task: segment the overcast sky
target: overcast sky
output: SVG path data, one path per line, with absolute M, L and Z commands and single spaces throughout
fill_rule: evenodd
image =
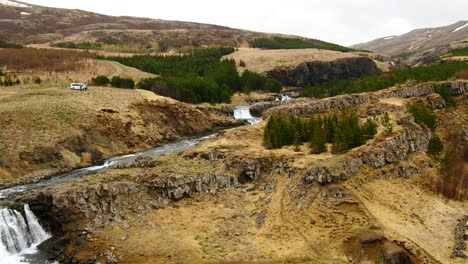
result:
M 74 8 L 86 10 L 109 15 L 123 15 L 207 23 L 257 31 L 290 34 L 320 39 L 345 45 L 349 45 L 369 41 L 376 38 L 405 33 L 416 28 L 441 26 L 451 24 L 460 20 L 468 20 L 468 0 L 285 0 L 241 0 L 233 1 L 211 0 L 166 0 L 162 1 L 128 0 L 23 0 L 29 3 L 53 7 Z

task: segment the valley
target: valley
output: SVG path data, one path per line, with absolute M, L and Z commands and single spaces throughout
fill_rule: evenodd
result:
M 183 263 L 381 263 L 389 264 L 466 263 L 468 234 L 468 64 L 462 56 L 466 29 L 458 23 L 432 33 L 448 43 L 419 41 L 419 50 L 404 60 L 401 56 L 412 37 L 420 38 L 419 30 L 399 37 L 378 40 L 350 48 L 315 39 L 272 33 L 262 33 L 207 24 L 129 17 L 113 17 L 85 11 L 53 8 L 6 0 L 0 2 L 0 125 L 0 262 L 8 264 Z M 417 52 L 423 53 L 432 48 L 437 56 L 432 60 L 421 59 Z M 447 40 L 442 35 L 456 26 L 456 38 Z M 88 84 L 85 90 L 70 90 L 70 83 Z M 454 57 L 440 51 L 442 45 L 449 45 Z

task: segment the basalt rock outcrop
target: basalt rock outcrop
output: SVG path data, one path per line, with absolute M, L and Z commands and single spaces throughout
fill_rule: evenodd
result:
M 109 183 L 72 183 L 66 186 L 50 187 L 17 194 L 13 199 L 13 204 L 19 204 L 28 203 L 37 216 L 47 222 L 51 229 L 59 233 L 65 228 L 69 229 L 73 224 L 83 221 L 87 222 L 89 227 L 97 227 L 113 223 L 121 223 L 126 221 L 128 213 L 144 214 L 154 208 L 161 208 L 167 205 L 170 200 L 174 201 L 203 192 L 215 194 L 217 190 L 235 188 L 239 186 L 238 176 L 223 174 L 215 174 L 168 176 L 161 176 L 139 173 L 139 175 L 130 175 L 135 178 L 144 178 L 136 181 L 116 180 Z
M 463 218 L 459 219 L 454 231 L 455 241 L 455 245 L 452 252 L 451 257 L 452 258 L 457 258 L 468 259 L 468 255 L 465 252 L 467 248 L 466 246 L 468 239 L 468 215 L 465 215 Z
M 284 85 L 289 86 L 304 86 L 310 84 L 316 84 L 328 81 L 343 79 L 354 78 L 362 76 L 381 72 L 373 60 L 365 57 L 355 57 L 351 58 L 343 58 L 327 62 L 319 61 L 314 61 L 302 63 L 295 67 L 285 68 L 279 68 L 266 72 L 268 76 L 278 80 Z
M 24 194 L 19 194 L 16 198 L 17 203 L 28 203 L 37 216 L 49 224 L 55 232 L 60 232 L 68 225 L 72 225 L 81 221 L 89 221 L 94 226 L 100 226 L 108 224 L 112 222 L 122 222 L 129 211 L 140 213 L 147 212 L 152 204 L 145 187 L 140 184 L 132 182 L 112 182 L 114 183 L 86 184 L 77 184 L 69 187 L 64 190 L 57 190 L 50 188 L 43 190 L 32 191 Z
M 156 178 L 145 185 L 160 196 L 174 200 L 178 200 L 186 197 L 190 197 L 195 193 L 207 192 L 214 193 L 219 189 L 225 189 L 234 188 L 239 185 L 238 179 L 236 176 L 228 175 L 219 175 L 208 174 L 204 175 L 190 176 L 181 177 L 173 176 Z
M 428 83 L 407 87 L 394 87 L 371 93 L 363 93 L 346 95 L 342 95 L 324 99 L 304 98 L 294 100 L 287 104 L 278 106 L 267 110 L 263 113 L 263 117 L 267 117 L 273 113 L 278 112 L 284 112 L 299 115 L 310 115 L 310 114 L 326 112 L 332 109 L 337 110 L 351 108 L 383 98 L 407 98 L 428 96 L 435 93 L 434 86 L 439 85 L 445 88 L 454 96 L 458 96 L 468 92 L 468 81 L 452 81 L 454 82 Z M 437 96 L 428 99 L 430 104 L 437 108 L 445 107 L 445 101 L 441 98 Z
M 402 160 L 406 160 L 409 154 L 418 151 L 427 151 L 429 141 L 432 136 L 431 133 L 414 124 L 409 123 L 405 125 L 403 130 L 396 135 L 384 141 L 371 144 L 363 147 L 347 155 L 342 156 L 327 162 L 314 165 L 304 173 L 303 177 L 304 183 L 310 183 L 317 182 L 321 184 L 325 184 L 339 182 L 355 175 L 358 173 L 362 165 L 367 165 L 373 168 L 380 168 L 388 164 L 396 163 Z M 413 172 L 402 171 L 401 175 L 405 177 Z

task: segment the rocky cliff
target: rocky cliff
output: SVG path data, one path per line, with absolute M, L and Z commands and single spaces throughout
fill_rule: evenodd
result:
M 353 57 L 351 58 L 343 58 L 331 61 L 311 61 L 302 63 L 295 67 L 276 68 L 276 69 L 266 72 L 268 76 L 276 79 L 286 86 L 304 86 L 310 84 L 316 84 L 328 81 L 343 79 L 354 78 L 366 75 L 377 73 L 381 71 L 372 59 L 363 57 Z
M 363 165 L 368 165 L 374 168 L 380 168 L 388 164 L 398 163 L 400 161 L 406 160 L 409 154 L 418 151 L 427 151 L 429 141 L 432 136 L 430 132 L 412 123 L 406 123 L 403 130 L 396 135 L 383 141 L 368 145 L 349 154 L 341 156 L 327 162 L 314 165 L 304 173 L 303 177 L 304 183 L 310 183 L 317 182 L 321 184 L 326 184 L 335 182 L 339 182 L 357 174 Z M 404 168 L 395 173 L 396 175 L 407 176 L 418 171 L 410 167 L 408 171 Z
M 434 93 L 434 89 L 435 85 L 439 85 L 445 88 L 454 96 L 461 95 L 468 92 L 468 81 L 452 81 L 454 82 L 428 83 L 406 87 L 394 87 L 371 93 L 362 93 L 358 94 L 342 95 L 329 98 L 320 99 L 310 98 L 302 98 L 294 100 L 286 104 L 271 108 L 263 112 L 263 116 L 266 117 L 275 112 L 285 112 L 297 115 L 309 115 L 315 113 L 319 113 L 326 112 L 332 109 L 338 110 L 355 107 L 381 98 L 406 98 L 427 96 Z M 437 102 L 431 103 L 429 97 L 428 101 L 434 106 L 436 106 Z

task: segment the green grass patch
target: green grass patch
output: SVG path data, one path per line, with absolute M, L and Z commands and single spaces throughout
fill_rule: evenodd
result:
M 460 48 L 451 50 L 448 56 L 450 57 L 459 56 L 468 56 L 468 47 L 463 47 L 465 48 Z

